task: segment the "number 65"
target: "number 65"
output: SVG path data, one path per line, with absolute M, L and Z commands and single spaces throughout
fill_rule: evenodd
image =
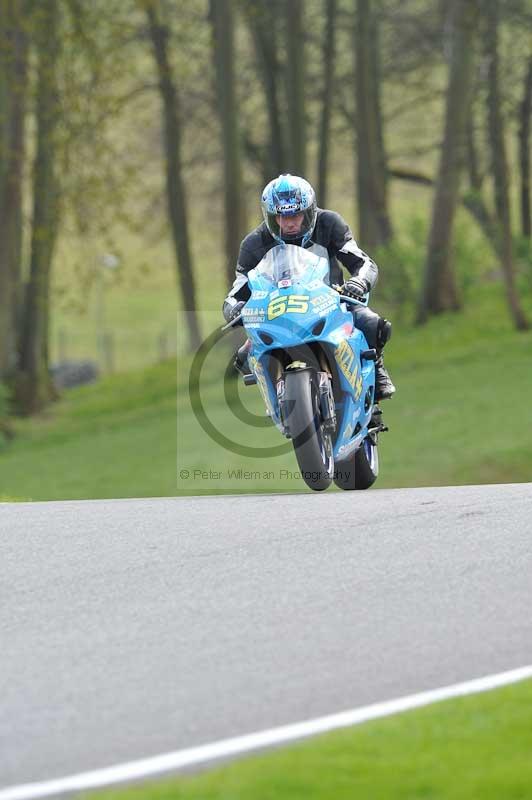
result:
M 282 315 L 286 312 L 301 313 L 307 312 L 309 295 L 290 295 L 287 297 L 279 297 L 271 301 L 268 306 L 267 312 L 268 316 L 268 321 Z

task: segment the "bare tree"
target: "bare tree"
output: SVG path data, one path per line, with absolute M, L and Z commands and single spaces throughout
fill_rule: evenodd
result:
M 22 222 L 22 172 L 25 155 L 25 124 L 27 80 L 28 38 L 27 33 L 28 15 L 25 4 L 14 0 L 0 0 L 0 380 L 8 379 L 13 376 L 17 363 L 17 311 L 20 305 Z
M 36 113 L 37 137 L 35 160 L 33 170 L 33 213 L 31 239 L 30 274 L 26 288 L 20 338 L 20 356 L 16 381 L 16 397 L 18 410 L 25 414 L 35 413 L 44 407 L 55 395 L 49 372 L 49 351 L 50 281 L 54 250 L 57 238 L 60 212 L 60 189 L 57 166 L 58 130 L 60 114 L 57 68 L 60 45 L 58 0 L 42 0 L 35 12 L 35 38 L 38 61 Z
M 418 308 L 417 322 L 423 322 L 431 315 L 447 310 L 457 310 L 460 306 L 451 256 L 452 231 L 455 213 L 459 198 L 460 177 L 466 160 L 468 114 L 473 72 L 473 42 L 477 17 L 476 3 L 469 0 L 455 0 L 451 12 L 450 55 L 444 138 L 442 143 L 425 267 L 423 288 Z
M 318 180 L 317 184 L 319 204 L 325 208 L 327 204 L 328 169 L 330 142 L 330 131 L 333 106 L 336 25 L 337 11 L 337 0 L 325 0 L 325 9 L 326 23 L 323 47 L 323 86 L 318 156 Z
M 233 281 L 235 268 L 238 258 L 240 242 L 245 232 L 245 201 L 243 190 L 241 167 L 241 147 L 236 96 L 234 60 L 234 25 L 233 0 L 211 0 L 210 11 L 213 35 L 213 49 L 219 117 L 221 123 L 223 151 L 225 240 L 226 264 L 226 274 L 228 282 Z
M 269 133 L 267 156 L 264 162 L 263 173 L 265 182 L 287 169 L 287 159 L 286 148 L 287 136 L 281 110 L 278 47 L 279 43 L 278 28 L 280 13 L 278 0 L 241 0 L 241 4 L 252 38 L 257 57 L 257 64 L 265 98 L 268 117 Z
M 530 133 L 532 109 L 532 55 L 529 55 L 524 82 L 523 95 L 519 109 L 519 153 L 520 175 L 520 198 L 521 228 L 523 236 L 530 239 L 532 234 L 531 224 L 532 226 L 530 192 L 530 145 Z
M 377 18 L 374 5 L 376 0 L 357 0 L 357 13 L 356 36 L 354 44 L 356 100 L 355 118 L 356 134 L 357 192 L 359 215 L 359 228 L 361 239 L 369 248 L 388 243 L 392 233 L 387 200 L 387 172 L 384 148 L 380 102 L 380 88 L 378 58 L 378 37 Z
M 508 304 L 516 329 L 527 330 L 529 325 L 520 302 L 515 282 L 509 189 L 509 176 L 505 140 L 504 121 L 502 111 L 502 98 L 500 88 L 499 61 L 499 0 L 485 0 L 486 28 L 485 49 L 488 66 L 487 121 L 490 148 L 495 198 L 497 236 Z
M 199 322 L 196 307 L 195 282 L 189 241 L 188 218 L 185 189 L 182 171 L 182 123 L 178 91 L 174 79 L 168 53 L 169 30 L 167 24 L 163 22 L 159 0 L 141 0 L 146 11 L 150 36 L 159 79 L 159 87 L 163 108 L 164 137 L 166 165 L 166 193 L 168 214 L 172 232 L 176 262 L 176 271 L 184 305 L 190 348 L 195 350 L 201 342 Z
M 289 144 L 289 171 L 298 175 L 305 175 L 306 169 L 306 136 L 305 113 L 305 65 L 303 15 L 303 0 L 291 0 L 285 3 L 287 55 L 286 83 L 288 106 Z

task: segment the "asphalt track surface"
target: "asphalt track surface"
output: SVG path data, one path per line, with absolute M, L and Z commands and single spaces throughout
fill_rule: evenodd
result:
M 0 787 L 59 777 L 317 717 L 514 668 L 532 664 L 532 484 L 383 491 L 337 494 L 157 499 L 0 505 Z

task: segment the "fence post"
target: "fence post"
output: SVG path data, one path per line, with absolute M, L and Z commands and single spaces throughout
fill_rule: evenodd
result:
M 105 332 L 102 337 L 104 361 L 104 368 L 106 373 L 113 373 L 115 365 L 114 336 L 112 332 Z
M 58 362 L 63 362 L 67 360 L 67 334 L 64 328 L 60 328 L 58 331 Z
M 162 362 L 168 359 L 168 350 L 169 352 L 168 344 L 168 334 L 166 330 L 161 332 L 158 338 L 158 344 L 159 362 Z

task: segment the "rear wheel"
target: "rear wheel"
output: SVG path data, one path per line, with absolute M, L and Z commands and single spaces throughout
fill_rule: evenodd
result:
M 379 469 L 378 448 L 376 436 L 371 435 L 366 437 L 359 449 L 348 459 L 338 462 L 335 467 L 334 480 L 337 486 L 344 490 L 363 490 L 368 488 L 374 483 L 378 476 Z
M 315 372 L 308 370 L 287 371 L 285 375 L 285 418 L 293 443 L 295 454 L 305 483 L 313 490 L 322 491 L 331 484 L 334 470 L 333 448 L 330 435 L 323 430 L 319 406 L 319 392 Z

